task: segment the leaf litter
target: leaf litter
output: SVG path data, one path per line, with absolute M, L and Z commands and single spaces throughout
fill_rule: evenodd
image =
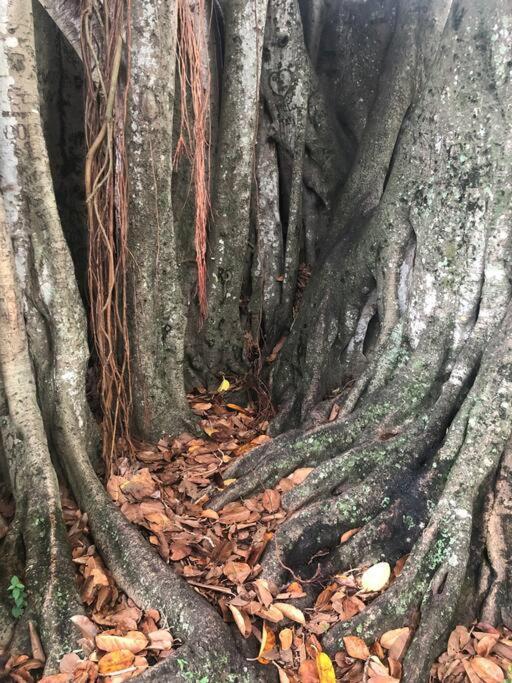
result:
M 321 637 L 334 623 L 355 617 L 399 575 L 407 558 L 401 558 L 393 568 L 386 562 L 356 568 L 330 578 L 312 606 L 300 609 L 294 603 L 307 595 L 300 581 L 295 579 L 282 589 L 260 578 L 260 558 L 286 514 L 281 506 L 281 496 L 307 478 L 312 468 L 300 468 L 271 488 L 246 500 L 230 503 L 218 512 L 208 508 L 207 487 L 228 487 L 235 480 L 224 480 L 222 474 L 231 461 L 270 439 L 266 434 L 268 423 L 251 405 L 244 407 L 226 401 L 223 395 L 231 387 L 225 378 L 214 395 L 199 388 L 188 397 L 204 436 L 183 433 L 174 439 L 164 438 L 155 446 L 142 446 L 137 453 L 137 463 L 121 462 L 117 472 L 107 481 L 107 491 L 126 517 L 140 528 L 165 561 L 172 564 L 196 591 L 217 606 L 226 621 L 233 622 L 244 637 L 259 640 L 257 659 L 261 665 L 277 667 L 280 683 L 400 683 L 402 662 L 413 634 L 408 625 L 383 634 L 377 642 L 369 644 L 355 634 L 344 637 L 344 648 L 332 660 L 322 650 Z M 123 683 L 173 653 L 174 643 L 170 631 L 159 627 L 160 614 L 155 610 L 142 611 L 119 589 L 88 536 L 87 516 L 80 511 L 66 492 L 61 500 L 77 572 L 80 594 L 89 614 L 72 617 L 81 634 L 82 657 L 70 652 L 60 661 L 60 673 L 42 678 L 43 683 L 95 682 Z M 499 630 L 480 622 L 469 629 L 459 625 L 451 634 L 447 648 L 431 670 L 431 683 L 504 683 L 512 663 L 512 633 L 506 629 Z M 34 655 L 10 656 L 3 670 L 14 681 L 35 681 L 44 663 Z M 351 529 L 340 537 L 343 544 L 360 529 Z

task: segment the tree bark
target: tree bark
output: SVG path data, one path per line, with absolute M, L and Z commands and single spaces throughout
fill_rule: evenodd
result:
M 135 422 L 138 434 L 156 442 L 163 433 L 180 433 L 187 425 L 188 407 L 186 403 L 184 384 L 184 339 L 186 323 L 185 304 L 179 276 L 177 241 L 172 212 L 173 111 L 175 84 L 175 56 L 177 32 L 177 5 L 162 0 L 136 1 L 132 5 L 131 92 L 127 138 L 130 186 L 129 229 L 128 235 L 129 247 L 133 260 L 129 269 L 129 319 L 132 360 L 133 404 Z

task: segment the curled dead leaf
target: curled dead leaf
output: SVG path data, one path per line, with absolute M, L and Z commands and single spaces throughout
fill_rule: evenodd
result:
M 262 638 L 259 651 L 258 658 L 258 662 L 265 665 L 270 663 L 269 660 L 264 657 L 265 653 L 267 653 L 274 650 L 276 643 L 276 639 L 275 634 L 264 622 L 262 632 Z
M 305 625 L 306 621 L 303 612 L 294 606 L 290 604 L 284 603 L 274 603 L 274 607 L 278 609 L 285 617 L 300 624 Z
M 251 623 L 249 618 L 245 615 L 235 606 L 230 604 L 228 607 L 238 628 L 242 635 L 246 638 L 250 635 L 251 631 Z
M 298 674 L 299 674 L 300 683 L 319 683 L 318 669 L 315 660 L 308 659 L 303 661 L 299 668 Z

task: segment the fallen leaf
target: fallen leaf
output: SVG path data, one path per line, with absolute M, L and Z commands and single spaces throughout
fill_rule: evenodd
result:
M 334 668 L 331 660 L 327 654 L 323 652 L 319 652 L 316 657 L 316 663 L 318 672 L 319 682 L 322 683 L 336 683 Z
M 225 378 L 224 377 L 218 388 L 217 389 L 217 393 L 222 393 L 228 391 L 230 388 L 230 382 Z
M 71 617 L 71 620 L 77 627 L 86 638 L 90 638 L 94 639 L 98 632 L 97 626 L 87 616 L 83 615 L 75 615 Z
M 251 567 L 247 564 L 243 562 L 229 562 L 224 566 L 223 571 L 224 575 L 232 582 L 240 585 L 244 583 L 251 573 Z
M 107 653 L 99 660 L 98 665 L 99 673 L 103 675 L 108 675 L 127 668 L 130 667 L 133 663 L 135 656 L 130 650 L 124 649 L 126 650 L 118 650 Z
M 290 683 L 290 679 L 282 667 L 281 667 L 274 662 L 273 663 L 276 667 L 278 669 L 279 683 Z
M 59 671 L 62 673 L 73 674 L 78 665 L 83 661 L 77 654 L 72 652 L 64 655 L 59 662 Z
M 173 644 L 173 639 L 171 635 L 167 630 L 163 629 L 159 629 L 148 634 L 149 642 L 148 648 L 151 649 L 160 650 L 171 649 Z
M 388 562 L 380 562 L 368 568 L 361 576 L 361 583 L 363 591 L 368 592 L 377 592 L 382 590 L 388 582 L 391 575 L 391 568 Z
M 71 674 L 63 673 L 57 673 L 59 674 L 54 674 L 46 676 L 40 679 L 39 683 L 70 683 L 72 680 Z M 28 679 L 23 679 L 19 678 L 16 680 L 30 680 Z
M 46 659 L 42 644 L 40 639 L 36 628 L 34 623 L 29 619 L 28 623 L 31 646 L 32 654 L 33 658 L 45 663 Z
M 319 683 L 318 669 L 315 660 L 307 660 L 303 661 L 299 668 L 298 674 L 299 674 L 300 683 Z
M 288 650 L 292 646 L 293 640 L 293 631 L 289 628 L 285 628 L 280 631 L 279 636 L 280 643 L 283 650 Z
M 365 642 L 360 638 L 356 636 L 347 636 L 343 638 L 343 639 L 346 650 L 349 656 L 355 659 L 361 660 L 365 660 L 370 657 L 370 653 L 368 648 Z
M 248 633 L 246 621 L 241 611 L 235 606 L 230 604 L 228 607 L 239 630 L 244 637 L 248 637 L 250 634 L 250 628 Z
M 257 595 L 262 604 L 267 608 L 271 605 L 273 601 L 273 597 L 269 589 L 267 580 L 262 579 L 256 579 L 253 584 Z
M 486 683 L 501 683 L 505 680 L 505 676 L 501 668 L 496 664 L 490 660 L 477 655 L 470 662 L 472 668 L 479 677 Z
M 211 409 L 212 407 L 212 403 L 203 403 L 199 402 L 197 403 L 193 403 L 192 406 L 192 411 L 200 413 L 205 412 Z
M 485 657 L 490 654 L 497 643 L 499 639 L 499 635 L 491 634 L 486 634 L 482 639 L 475 643 L 475 647 L 476 653 L 481 656 Z
M 291 620 L 299 623 L 305 626 L 305 618 L 303 613 L 299 609 L 294 606 L 290 604 L 284 603 L 274 603 L 274 607 L 278 609 L 285 617 Z
M 271 663 L 263 656 L 267 653 L 273 650 L 276 644 L 276 639 L 275 634 L 264 622 L 262 632 L 262 638 L 259 651 L 258 658 L 258 662 L 265 665 Z
M 148 468 L 142 468 L 127 481 L 120 486 L 121 489 L 124 494 L 128 494 L 137 500 L 141 500 L 143 498 L 151 496 L 156 490 L 156 484 L 151 475 Z
M 264 508 L 267 512 L 272 513 L 278 511 L 280 507 L 281 499 L 280 493 L 278 491 L 271 489 L 266 489 L 262 496 L 262 504 Z
M 346 542 L 347 541 L 358 532 L 361 528 L 362 527 L 357 527 L 359 528 L 354 528 L 347 531 L 341 535 L 340 540 L 340 544 L 342 544 Z
M 406 627 L 402 628 L 391 630 L 383 634 L 380 640 L 381 646 L 389 651 L 388 656 L 398 661 L 402 658 L 410 636 L 410 629 Z
M 138 631 L 130 631 L 124 636 L 119 636 L 102 633 L 96 636 L 96 646 L 101 650 L 106 652 L 123 651 L 127 650 L 135 654 L 146 648 L 148 641 L 145 635 Z

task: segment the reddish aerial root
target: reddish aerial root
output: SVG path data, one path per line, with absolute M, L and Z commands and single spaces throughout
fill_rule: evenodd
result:
M 127 162 L 125 142 L 125 131 L 130 63 L 130 0 L 113 0 L 107 4 L 91 0 L 82 0 L 81 23 L 81 39 L 85 78 L 85 122 L 87 150 L 85 173 L 89 244 L 88 259 L 88 285 L 90 316 L 90 326 L 99 373 L 98 390 L 102 414 L 103 456 L 109 473 L 112 468 L 116 443 L 121 436 L 126 444 L 131 444 L 130 429 L 132 406 L 130 383 L 130 352 L 127 323 L 126 300 L 126 278 L 128 255 Z
M 195 202 L 195 236 L 194 240 L 197 270 L 197 287 L 201 322 L 207 315 L 206 267 L 207 226 L 210 209 L 209 168 L 209 143 L 210 79 L 206 29 L 206 17 L 204 0 L 191 3 L 187 0 L 179 0 L 178 5 L 179 30 L 178 37 L 178 65 L 180 81 L 180 133 L 175 154 L 175 163 L 183 153 L 190 159 Z M 189 106 L 192 114 L 191 122 Z

